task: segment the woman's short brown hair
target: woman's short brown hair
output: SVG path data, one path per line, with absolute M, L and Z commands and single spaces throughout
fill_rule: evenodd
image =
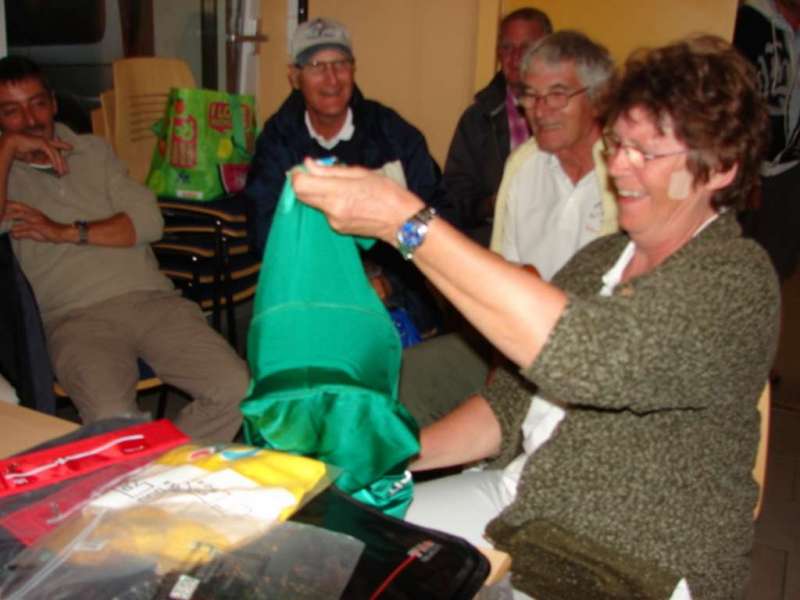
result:
M 698 184 L 706 182 L 713 171 L 723 172 L 737 165 L 737 173 L 732 183 L 712 196 L 712 205 L 718 210 L 724 207 L 743 207 L 759 187 L 759 169 L 769 139 L 767 114 L 757 86 L 757 75 L 750 63 L 727 42 L 715 36 L 704 35 L 691 38 L 659 48 L 637 51 L 627 60 L 624 71 L 608 92 L 603 112 L 603 122 L 609 127 L 636 106 L 650 113 L 659 129 L 669 120 L 676 137 L 690 148 L 686 166 Z

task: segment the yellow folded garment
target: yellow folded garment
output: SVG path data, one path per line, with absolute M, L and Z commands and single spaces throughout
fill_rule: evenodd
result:
M 274 523 L 284 521 L 306 502 L 330 483 L 327 466 L 318 460 L 240 445 L 209 446 L 183 445 L 170 451 L 127 477 L 119 484 L 94 499 L 83 508 L 79 517 L 62 525 L 43 541 L 51 552 L 60 553 L 72 564 L 100 565 L 109 561 L 116 562 L 123 556 L 155 563 L 157 572 L 163 573 L 176 568 L 205 563 L 221 552 L 225 552 L 263 533 Z

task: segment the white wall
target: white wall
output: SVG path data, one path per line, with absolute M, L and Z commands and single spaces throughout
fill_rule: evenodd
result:
M 180 58 L 186 61 L 189 65 L 197 82 L 202 82 L 201 27 L 200 2 L 166 0 L 154 0 L 154 52 L 155 56 Z M 224 18 L 224 12 L 220 15 Z

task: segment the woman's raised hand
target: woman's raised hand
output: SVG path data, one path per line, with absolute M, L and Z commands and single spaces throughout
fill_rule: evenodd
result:
M 323 166 L 308 157 L 304 162 L 305 170 L 297 169 L 291 175 L 295 193 L 300 200 L 324 212 L 333 228 L 342 233 L 377 238 L 394 245 L 396 232 L 405 221 L 423 207 L 424 203 L 416 196 L 388 178 L 361 167 Z

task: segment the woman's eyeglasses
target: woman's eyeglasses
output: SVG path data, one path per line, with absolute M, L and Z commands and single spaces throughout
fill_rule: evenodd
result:
M 622 143 L 620 140 L 610 136 L 604 136 L 603 140 L 604 144 L 603 156 L 607 162 L 614 158 L 620 150 L 624 152 L 628 163 L 635 168 L 642 169 L 650 162 L 661 158 L 683 154 L 689 152 L 689 149 L 683 149 L 658 153 L 650 153 L 631 145 Z

